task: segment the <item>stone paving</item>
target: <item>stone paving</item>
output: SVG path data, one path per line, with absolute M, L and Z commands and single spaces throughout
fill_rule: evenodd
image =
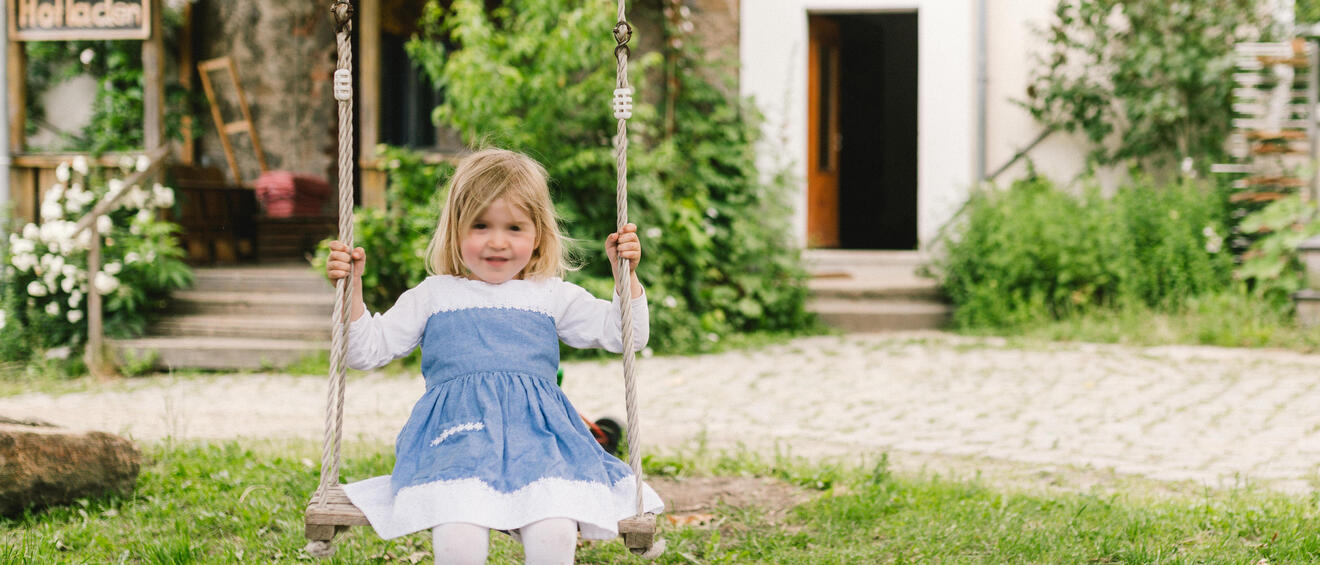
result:
M 638 359 L 644 448 L 661 452 L 690 448 L 698 438 L 714 449 L 742 447 L 766 454 L 783 453 L 814 458 L 877 455 L 883 452 L 961 456 L 1045 466 L 1065 465 L 1105 469 L 1162 480 L 1191 480 L 1217 486 L 1248 480 L 1294 493 L 1320 487 L 1320 356 L 1289 352 L 1176 346 L 1147 348 L 1086 344 L 1016 344 L 1004 340 L 960 337 L 934 332 L 814 337 L 758 349 L 705 356 Z M 60 395 L 30 394 L 0 398 L 0 415 L 126 434 L 140 441 L 249 437 L 321 439 L 325 378 L 261 374 L 127 380 L 96 391 Z M 345 438 L 389 444 L 423 387 L 418 376 L 351 373 L 344 427 Z M 621 369 L 617 362 L 566 362 L 564 389 L 580 410 L 590 417 L 624 417 Z

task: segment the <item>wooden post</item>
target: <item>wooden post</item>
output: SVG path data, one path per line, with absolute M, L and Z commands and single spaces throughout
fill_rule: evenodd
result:
M 9 108 L 9 148 L 11 153 L 16 154 L 24 151 L 26 143 L 25 138 L 26 116 L 26 73 L 27 61 L 24 44 L 10 39 L 7 46 L 7 69 L 6 84 Z
M 163 145 L 165 136 L 164 123 L 163 54 L 164 54 L 161 11 L 162 5 L 161 0 L 150 0 L 151 36 L 142 42 L 143 79 L 144 129 L 144 148 L 149 152 Z
M 375 162 L 379 157 L 376 153 L 376 146 L 379 141 L 380 105 L 381 93 L 380 72 L 381 0 L 362 0 L 359 5 L 357 29 L 359 53 L 357 69 L 357 108 L 359 116 L 358 138 L 362 178 L 360 188 L 361 206 L 385 209 L 385 175 L 375 169 Z
M 88 285 L 87 303 L 88 331 L 86 351 L 84 357 L 89 373 L 95 376 L 103 376 L 103 335 L 102 312 L 102 298 L 95 284 L 95 277 L 101 268 L 101 249 L 100 236 L 95 218 L 87 227 L 90 238 L 87 275 L 91 278 Z
M 184 3 L 182 12 L 183 22 L 180 32 L 179 75 L 180 83 L 188 92 L 192 92 L 192 79 L 194 71 L 193 44 L 194 21 L 193 14 L 193 3 Z M 181 120 L 183 138 L 180 162 L 184 165 L 193 165 L 196 151 L 193 128 L 193 120 L 190 114 L 185 113 Z

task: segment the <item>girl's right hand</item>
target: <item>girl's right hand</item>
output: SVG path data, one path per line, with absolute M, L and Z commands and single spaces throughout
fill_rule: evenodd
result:
M 345 278 L 351 274 L 355 277 L 361 277 L 365 267 L 365 253 L 362 247 L 355 248 L 350 253 L 349 247 L 336 239 L 329 244 L 330 251 L 327 262 L 327 275 L 333 281 Z

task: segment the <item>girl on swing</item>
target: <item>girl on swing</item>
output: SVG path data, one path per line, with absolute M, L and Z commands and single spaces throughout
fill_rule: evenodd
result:
M 515 531 L 523 542 L 527 564 L 572 564 L 579 530 L 588 540 L 616 537 L 618 521 L 636 512 L 636 479 L 626 464 L 603 451 L 556 383 L 559 341 L 578 348 L 596 347 L 622 352 L 621 301 L 631 300 L 636 348 L 644 347 L 649 334 L 646 298 L 635 273 L 642 249 L 633 223 L 606 237 L 606 253 L 617 274 L 619 256 L 630 261 L 633 268 L 627 299 L 615 293 L 612 301 L 597 299 L 584 289 L 560 279 L 566 269 L 565 242 L 559 231 L 544 169 L 530 157 L 510 151 L 489 148 L 466 157 L 456 169 L 439 223 L 426 252 L 429 277 L 401 295 L 395 305 L 384 313 L 365 316 L 360 279 L 366 263 L 364 250 L 332 241 L 326 269 L 331 280 L 352 277 L 348 367 L 364 370 L 380 367 L 420 346 L 426 389 L 397 438 L 393 474 L 345 485 L 344 491 L 383 539 L 432 528 L 436 563 L 485 563 L 491 529 Z M 647 512 L 659 512 L 664 505 L 648 485 L 642 495 Z

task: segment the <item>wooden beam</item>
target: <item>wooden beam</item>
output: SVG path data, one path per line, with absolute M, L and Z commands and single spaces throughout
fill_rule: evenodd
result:
M 182 15 L 183 21 L 179 41 L 180 45 L 179 60 L 179 80 L 184 89 L 191 93 L 193 89 L 193 66 L 194 62 L 193 43 L 194 22 L 193 11 L 193 3 L 184 3 Z M 187 113 L 181 118 L 181 125 L 183 137 L 181 163 L 190 166 L 194 164 L 196 149 L 193 129 L 194 125 L 192 116 Z
M 144 144 L 147 152 L 163 146 L 165 137 L 164 124 L 164 93 L 163 60 L 164 50 L 161 11 L 161 0 L 150 0 L 151 36 L 142 43 L 144 124 Z
M 24 151 L 26 144 L 25 136 L 26 124 L 26 75 L 27 59 L 23 43 L 9 40 L 7 48 L 7 69 L 6 84 L 8 100 L 9 137 L 10 153 L 20 153 Z
M 377 158 L 376 147 L 379 141 L 381 86 L 381 4 L 380 0 L 362 0 L 358 13 L 357 31 L 360 62 L 357 66 L 357 101 L 355 106 L 358 110 L 359 120 L 358 134 L 360 159 L 364 161 L 373 161 Z M 362 168 L 360 192 L 362 206 L 384 209 L 386 200 L 384 194 L 386 186 L 383 175 L 372 175 Z

